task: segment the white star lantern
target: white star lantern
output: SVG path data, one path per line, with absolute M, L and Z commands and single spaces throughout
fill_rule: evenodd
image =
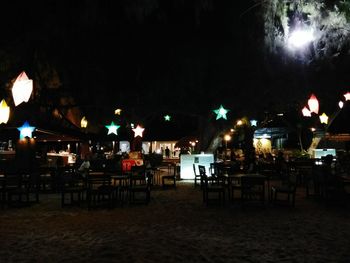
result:
M 32 138 L 32 133 L 35 129 L 35 127 L 28 125 L 30 124 L 26 121 L 21 127 L 17 128 L 20 132 L 20 139 L 24 139 L 26 137 Z
M 110 125 L 108 125 L 104 126 L 108 129 L 108 134 L 106 135 L 113 134 L 118 135 L 117 132 L 117 131 L 120 127 L 119 125 L 115 125 L 113 121 L 112 121 Z
M 27 77 L 26 73 L 23 71 L 17 78 L 13 85 L 12 90 L 13 97 L 15 105 L 16 106 L 22 103 L 23 102 L 28 102 L 29 99 L 31 95 L 33 88 L 33 81 Z
M 346 101 L 350 100 L 350 92 L 346 92 L 348 93 L 344 94 L 345 100 Z
M 135 132 L 134 137 L 140 136 L 141 138 L 143 135 L 144 128 L 143 128 L 140 126 L 138 124 L 136 128 L 132 129 L 134 132 L 134 134 Z
M 302 109 L 302 113 L 304 117 L 311 117 L 311 112 L 306 106 Z

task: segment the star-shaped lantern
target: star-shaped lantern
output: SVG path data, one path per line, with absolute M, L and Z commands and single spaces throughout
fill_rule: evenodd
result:
M 328 118 L 329 118 L 324 112 L 323 114 L 319 116 L 320 120 L 320 122 L 324 124 L 328 124 Z
M 225 119 L 226 121 L 227 119 L 226 113 L 227 114 L 229 110 L 225 109 L 221 104 L 219 108 L 220 109 L 213 110 L 216 115 L 217 113 L 216 120 L 217 120 L 221 118 Z
M 5 100 L 3 99 L 0 104 L 0 124 L 3 123 L 7 124 L 6 123 L 8 122 L 10 111 L 10 109 L 7 104 Z
M 26 73 L 23 71 L 17 78 L 13 85 L 12 90 L 13 97 L 15 105 L 16 106 L 23 102 L 28 102 L 29 99 L 31 95 L 33 88 L 33 81 L 27 77 Z
M 171 116 L 169 115 L 165 115 L 164 118 L 165 121 L 170 121 L 171 120 Z
M 28 125 L 30 124 L 26 121 L 21 127 L 17 128 L 20 132 L 20 139 L 24 139 L 26 137 L 32 138 L 32 133 L 35 129 L 35 127 Z
M 143 128 L 140 126 L 138 124 L 136 128 L 132 129 L 134 132 L 134 134 L 135 132 L 134 137 L 140 136 L 141 138 L 143 135 L 144 128 Z
M 119 108 L 115 110 L 115 115 L 121 115 L 122 109 Z
M 108 134 L 106 135 L 113 134 L 118 135 L 117 132 L 117 130 L 121 127 L 118 125 L 114 124 L 113 120 L 110 125 L 108 125 L 104 126 L 108 129 Z
M 348 93 L 344 94 L 345 100 L 346 101 L 350 100 L 350 92 L 346 92 Z
M 311 112 L 306 106 L 302 109 L 302 113 L 304 117 L 311 117 L 312 115 L 311 116 Z

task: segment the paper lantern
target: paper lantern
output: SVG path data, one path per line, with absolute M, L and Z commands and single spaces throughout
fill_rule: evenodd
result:
M 20 131 L 20 139 L 24 139 L 26 137 L 32 138 L 32 133 L 35 129 L 35 127 L 28 125 L 30 124 L 26 121 L 22 126 L 17 129 Z
M 311 112 L 306 106 L 302 109 L 302 113 L 304 117 L 311 117 Z
M 8 122 L 10 111 L 10 109 L 7 104 L 5 100 L 3 99 L 0 104 L 0 124 L 3 123 L 7 124 L 6 123 Z
M 118 135 L 117 132 L 117 130 L 121 127 L 118 125 L 114 124 L 113 120 L 110 125 L 108 125 L 104 126 L 108 129 L 108 134 L 106 135 L 113 134 Z
M 342 109 L 344 105 L 343 101 L 339 101 L 338 105 L 340 109 Z
M 88 124 L 88 122 L 85 116 L 83 116 L 83 118 L 81 120 L 81 128 L 86 128 Z
M 138 124 L 136 128 L 132 129 L 134 132 L 134 134 L 135 132 L 134 137 L 140 136 L 141 138 L 143 135 L 144 128 L 143 128 L 140 126 Z
M 350 100 L 350 92 L 346 92 L 348 93 L 344 94 L 345 100 L 346 101 Z
M 328 118 L 329 118 L 324 112 L 323 114 L 319 116 L 320 120 L 320 122 L 324 124 L 328 124 Z
M 165 115 L 164 118 L 165 121 L 170 121 L 171 120 L 171 116 L 169 115 Z
M 17 78 L 13 85 L 12 90 L 13 97 L 15 105 L 16 106 L 23 102 L 28 102 L 29 99 L 31 95 L 33 88 L 33 81 L 27 77 L 26 73 L 23 71 Z
M 310 111 L 316 113 L 314 114 L 318 114 L 319 110 L 319 103 L 315 95 L 313 94 L 309 97 L 308 104 Z
M 226 120 L 227 120 L 227 116 L 226 115 L 228 112 L 227 108 L 226 110 L 221 104 L 219 108 L 220 109 L 212 110 L 217 114 L 216 119 L 217 120 L 221 118 L 225 119 Z

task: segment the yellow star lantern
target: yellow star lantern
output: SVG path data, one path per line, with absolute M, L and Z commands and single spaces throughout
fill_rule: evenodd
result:
M 320 122 L 324 124 L 328 124 L 328 120 L 329 118 L 324 112 L 323 114 L 319 116 L 320 120 Z
M 15 105 L 16 106 L 22 103 L 23 102 L 28 102 L 29 99 L 31 95 L 33 88 L 33 81 L 27 77 L 26 73 L 23 71 L 17 78 L 13 85 L 12 90 L 13 97 Z
M 108 125 L 104 126 L 108 129 L 108 134 L 106 135 L 112 134 L 112 133 L 116 135 L 118 135 L 117 132 L 117 131 L 120 127 L 119 125 L 115 125 L 113 121 L 112 121 L 110 125 Z
M 140 126 L 138 124 L 136 128 L 132 129 L 134 132 L 134 134 L 135 132 L 134 137 L 140 136 L 141 138 L 143 135 L 144 128 L 143 128 Z
M 350 100 L 350 92 L 346 92 L 348 93 L 344 94 L 345 100 L 346 101 Z
M 35 129 L 35 127 L 28 125 L 30 124 L 26 121 L 21 127 L 17 128 L 20 132 L 20 139 L 24 139 L 26 137 L 32 138 L 32 133 Z
M 3 123 L 7 124 L 6 123 L 8 122 L 10 111 L 10 109 L 7 104 L 5 100 L 3 99 L 0 104 L 0 124 Z
M 118 109 L 115 110 L 115 115 L 121 115 L 122 110 L 118 108 Z

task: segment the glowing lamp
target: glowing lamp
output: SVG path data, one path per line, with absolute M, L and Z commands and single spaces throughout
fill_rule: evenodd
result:
M 121 115 L 121 112 L 122 110 L 118 108 L 118 109 L 115 110 L 115 115 Z
M 226 110 L 221 104 L 219 108 L 220 109 L 213 110 L 216 115 L 217 113 L 216 120 L 217 120 L 221 118 L 225 119 L 226 120 L 227 120 L 227 116 L 226 115 L 228 112 L 227 108 Z
M 170 121 L 171 120 L 171 116 L 169 115 L 165 115 L 164 118 L 165 121 Z
M 311 42 L 315 39 L 313 32 L 313 30 L 299 29 L 295 29 L 290 35 L 288 39 L 288 46 L 292 49 L 298 49 L 302 48 Z
M 143 135 L 144 128 L 143 128 L 140 126 L 138 124 L 136 128 L 132 129 L 134 132 L 134 134 L 135 132 L 134 137 L 140 136 L 141 138 Z
M 302 113 L 304 117 L 311 117 L 311 112 L 306 106 L 302 109 Z
M 228 134 L 227 133 L 224 137 L 225 142 L 226 141 L 230 141 L 231 140 L 231 136 Z
M 86 128 L 88 124 L 88 122 L 85 116 L 83 116 L 83 118 L 81 120 L 81 128 Z
M 315 95 L 313 94 L 309 97 L 308 104 L 310 111 L 315 113 L 318 114 L 319 110 L 319 103 Z
M 15 105 L 16 106 L 23 102 L 28 102 L 29 99 L 31 95 L 33 88 L 33 81 L 27 77 L 26 73 L 23 71 L 17 78 L 13 85 L 12 90 L 13 97 Z
M 338 105 L 340 109 L 342 109 L 344 105 L 343 101 L 339 101 Z
M 6 103 L 7 102 L 3 99 L 0 104 L 0 124 L 3 123 L 7 124 L 6 123 L 8 122 L 10 111 L 10 109 Z
M 345 100 L 346 101 L 350 100 L 350 92 L 346 92 L 348 93 L 344 94 Z
M 320 122 L 324 124 L 328 124 L 328 117 L 324 112 L 323 114 L 319 116 L 320 120 Z
M 104 126 L 108 129 L 108 134 L 106 135 L 113 134 L 118 135 L 117 132 L 117 131 L 120 127 L 119 125 L 115 125 L 113 121 L 112 121 L 110 125 L 108 125 Z
M 26 137 L 32 138 L 32 133 L 35 129 L 35 127 L 28 125 L 30 124 L 26 121 L 21 127 L 17 128 L 20 132 L 20 139 L 24 139 Z

